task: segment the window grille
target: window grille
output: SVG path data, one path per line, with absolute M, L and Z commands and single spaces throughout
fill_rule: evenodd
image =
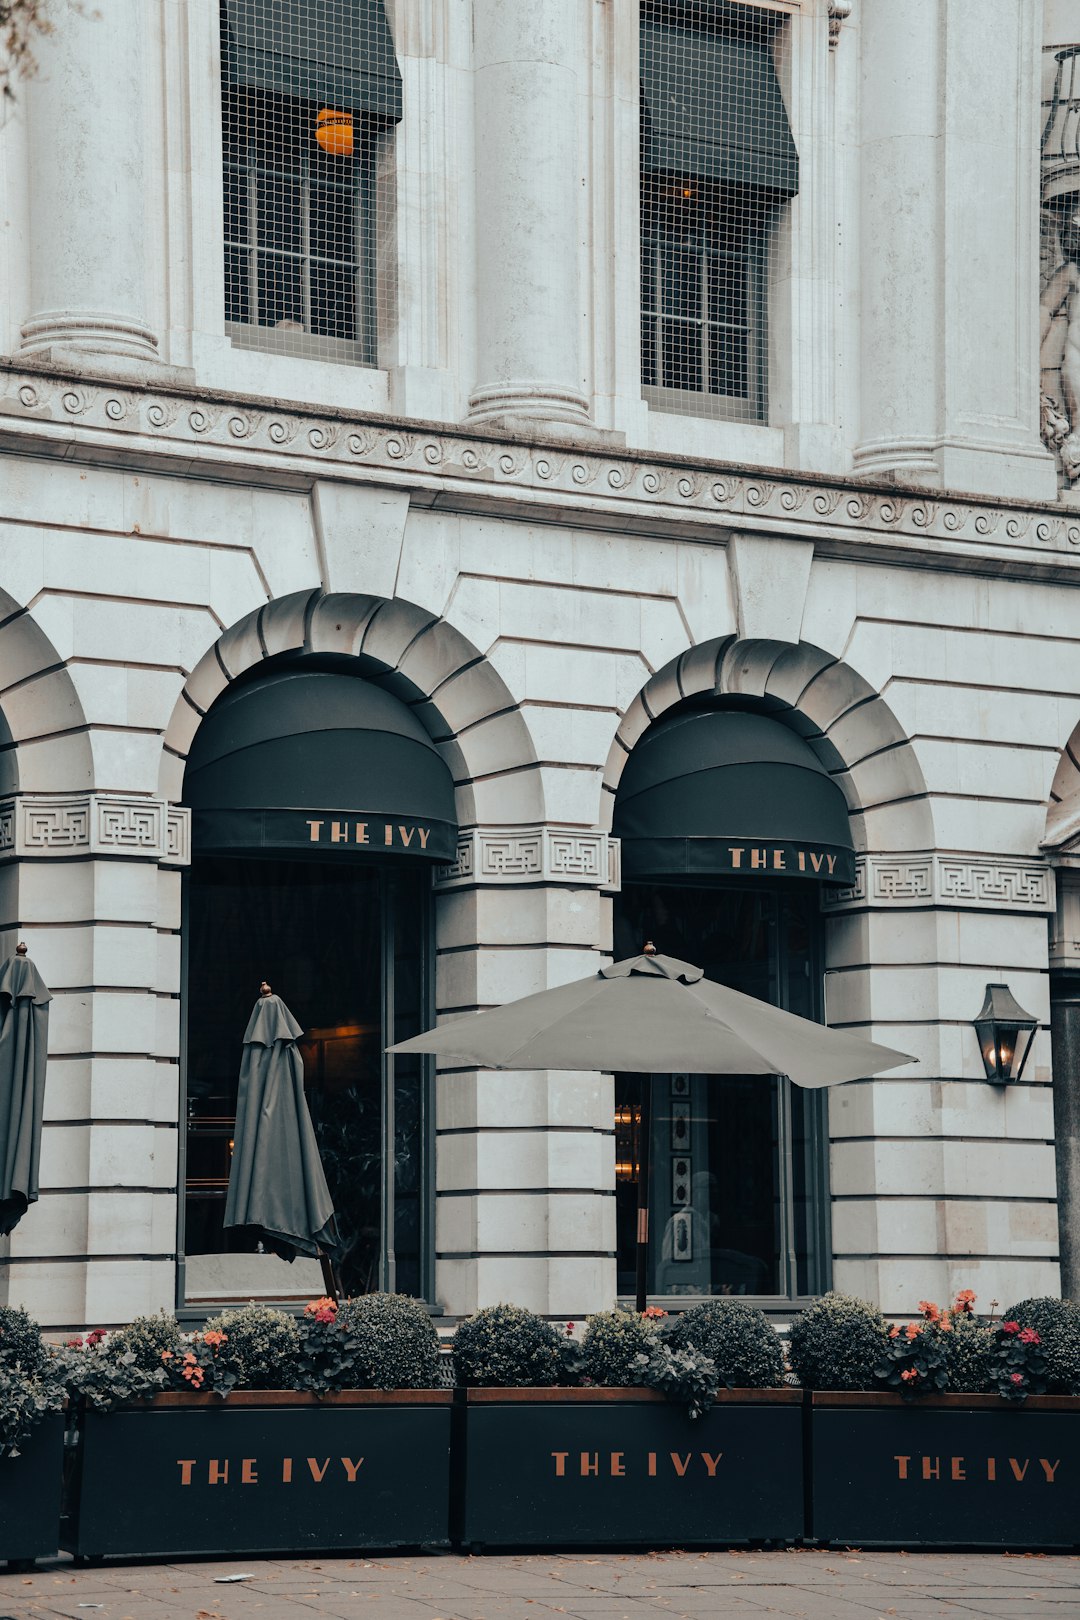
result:
M 377 362 L 379 310 L 387 301 L 378 284 L 378 170 L 392 127 L 401 115 L 400 80 L 382 0 L 221 0 L 225 321 L 235 344 L 305 357 L 372 365 Z
M 770 242 L 785 203 L 798 190 L 798 160 L 775 67 L 778 14 L 720 0 L 643 0 L 641 46 L 642 384 L 652 407 L 731 420 L 758 421 L 767 419 L 767 277 Z

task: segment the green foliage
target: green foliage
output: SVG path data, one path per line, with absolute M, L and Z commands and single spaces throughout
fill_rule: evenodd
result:
M 587 1382 L 603 1386 L 627 1386 L 641 1382 L 635 1367 L 638 1357 L 650 1355 L 657 1339 L 657 1330 L 651 1321 L 628 1309 L 615 1309 L 596 1313 L 588 1318 L 581 1346 L 580 1373 Z
M 71 1398 L 84 1400 L 89 1406 L 101 1411 L 111 1411 L 132 1401 L 150 1398 L 167 1385 L 166 1368 L 160 1360 L 156 1367 L 149 1363 L 141 1363 L 133 1352 L 126 1350 L 115 1352 L 103 1343 L 104 1335 L 89 1335 L 85 1345 L 81 1339 L 72 1339 L 56 1356 L 57 1371 Z
M 880 1360 L 874 1370 L 876 1381 L 901 1394 L 906 1401 L 921 1395 L 943 1393 L 948 1386 L 947 1334 L 934 1322 L 911 1323 L 911 1330 L 901 1328 L 898 1323 L 890 1332 Z
M 57 1369 L 49 1361 L 30 1373 L 14 1360 L 0 1359 L 0 1458 L 17 1457 L 29 1434 L 47 1414 L 61 1409 L 65 1399 L 65 1387 Z
M 182 1350 L 184 1341 L 182 1332 L 176 1318 L 163 1312 L 157 1315 L 135 1318 L 130 1324 L 109 1335 L 103 1348 L 108 1355 L 118 1359 L 131 1353 L 135 1365 L 144 1371 L 151 1372 L 161 1367 L 164 1353 L 169 1351 L 174 1357 Z
M 992 1336 L 986 1325 L 971 1313 L 959 1313 L 952 1316 L 952 1331 L 943 1335 L 948 1377 L 947 1388 L 951 1391 L 965 1393 L 990 1393 L 995 1387 L 991 1366 Z
M 9 1367 L 20 1367 L 24 1373 L 33 1374 L 44 1368 L 49 1360 L 47 1348 L 42 1340 L 40 1327 L 22 1307 L 0 1306 L 0 1362 Z
M 674 1348 L 667 1342 L 657 1336 L 648 1354 L 639 1355 L 634 1364 L 632 1381 L 662 1392 L 668 1399 L 686 1405 L 689 1418 L 699 1418 L 714 1404 L 718 1386 L 716 1367 L 710 1359 L 692 1346 L 682 1349 Z
M 882 1361 L 888 1339 L 888 1331 L 882 1314 L 865 1301 L 831 1291 L 794 1319 L 790 1330 L 789 1359 L 792 1368 L 803 1387 L 820 1390 L 869 1390 L 875 1387 L 874 1370 Z
M 423 1303 L 403 1295 L 372 1293 L 336 1306 L 330 1301 L 319 1300 L 307 1308 L 299 1327 L 299 1387 L 321 1393 L 350 1388 L 402 1389 L 435 1387 L 439 1378 L 439 1353 L 437 1332 Z
M 285 1312 L 264 1306 L 251 1304 L 225 1311 L 207 1323 L 205 1334 L 199 1342 L 209 1353 L 206 1372 L 219 1371 L 223 1378 L 232 1377 L 236 1389 L 295 1389 L 298 1371 L 299 1337 L 296 1321 Z M 219 1333 L 226 1337 L 219 1345 L 206 1338 Z
M 460 1324 L 454 1339 L 453 1352 L 458 1383 L 471 1387 L 527 1387 L 556 1385 L 567 1380 L 568 1361 L 564 1351 L 564 1335 L 533 1312 L 518 1306 L 502 1304 L 483 1309 Z
M 782 1343 L 762 1311 L 738 1299 L 721 1298 L 690 1308 L 675 1320 L 668 1333 L 668 1339 L 673 1349 L 696 1349 L 714 1364 L 718 1380 L 729 1388 L 761 1388 L 778 1387 L 784 1384 L 784 1360 Z
M 1072 1301 L 1049 1297 L 1037 1297 L 1020 1301 L 1004 1314 L 1003 1321 L 1015 1320 L 1024 1328 L 1034 1329 L 1039 1335 L 1046 1363 L 1047 1391 L 1053 1393 L 1080 1394 L 1080 1306 Z
M 993 1380 L 1002 1398 L 1019 1402 L 1031 1394 L 1042 1394 L 1047 1389 L 1047 1361 L 1043 1344 L 1038 1331 L 1032 1327 L 1024 1327 L 1014 1318 L 1008 1317 L 1002 1321 L 992 1335 L 991 1368 Z

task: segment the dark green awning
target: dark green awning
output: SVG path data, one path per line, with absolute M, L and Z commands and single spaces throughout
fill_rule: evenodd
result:
M 617 794 L 613 831 L 622 840 L 623 874 L 630 879 L 728 875 L 755 878 L 805 878 L 849 885 L 855 881 L 855 863 L 845 798 L 807 743 L 778 721 L 749 711 L 687 710 L 653 725 L 631 752 Z
M 196 853 L 272 851 L 349 858 L 370 854 L 402 854 L 446 862 L 455 858 L 457 832 L 453 782 L 447 767 L 415 715 L 396 697 L 358 677 L 337 672 L 291 669 L 230 690 L 215 705 L 198 730 L 186 767 L 184 800 L 193 810 L 193 843 Z
M 645 20 L 641 24 L 642 161 L 644 169 L 766 189 L 784 197 L 798 192 L 799 162 L 768 40 Z
M 224 0 L 225 13 L 223 77 L 232 85 L 269 91 L 369 116 L 387 123 L 400 121 L 402 114 L 401 80 L 383 0 Z

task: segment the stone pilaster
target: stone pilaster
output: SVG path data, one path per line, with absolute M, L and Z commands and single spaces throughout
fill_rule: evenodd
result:
M 1038 196 L 1039 8 L 1021 0 L 913 0 L 901 8 L 876 4 L 860 8 L 862 135 L 862 383 L 861 426 L 854 458 L 858 474 L 1022 498 L 1054 499 L 1057 475 L 1038 434 Z
M 583 319 L 578 214 L 582 189 L 577 132 L 585 71 L 581 0 L 533 0 L 532 4 L 510 5 L 503 0 L 477 0 L 474 7 L 475 161 L 477 268 L 477 377 L 469 402 L 470 420 L 589 425 L 588 406 L 583 391 L 581 353 Z
M 615 1301 L 614 1115 L 612 1077 L 582 1072 L 469 1072 L 442 1072 L 437 1081 L 437 1299 L 455 1316 L 507 1299 L 560 1319 L 579 1316 Z M 598 829 L 550 827 L 482 828 L 463 835 L 457 861 L 437 878 L 437 1000 L 440 1015 L 497 1004 L 588 975 L 606 959 L 601 953 L 610 935 L 610 904 L 604 892 L 617 884 L 617 842 Z
M 26 84 L 30 210 L 30 306 L 22 326 L 22 350 L 59 359 L 77 355 L 80 365 L 92 364 L 94 356 L 145 362 L 158 360 L 158 340 L 151 321 L 146 270 L 149 248 L 146 200 L 147 106 L 144 53 L 147 10 L 142 0 L 110 0 L 105 6 L 68 7 L 36 47 L 40 71 Z

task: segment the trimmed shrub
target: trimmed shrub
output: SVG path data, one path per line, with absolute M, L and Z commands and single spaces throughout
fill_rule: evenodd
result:
M 556 1385 L 565 1379 L 567 1369 L 564 1348 L 564 1335 L 533 1312 L 518 1306 L 503 1304 L 483 1309 L 460 1324 L 454 1339 L 453 1352 L 458 1383 L 470 1387 L 528 1387 Z
M 346 1388 L 406 1389 L 435 1387 L 439 1379 L 439 1339 L 425 1305 L 408 1296 L 374 1293 L 335 1306 L 332 1301 L 320 1300 L 307 1307 L 299 1329 L 299 1386 L 322 1392 Z
M 719 1382 L 730 1388 L 765 1388 L 782 1386 L 784 1382 L 784 1359 L 782 1342 L 762 1311 L 738 1299 L 720 1298 L 691 1308 L 676 1319 L 667 1337 L 674 1349 L 694 1348 L 713 1362 Z
M 205 1334 L 223 1334 L 224 1338 L 215 1348 L 215 1358 L 225 1373 L 233 1375 L 237 1389 L 295 1389 L 298 1369 L 299 1337 L 296 1321 L 285 1312 L 268 1307 L 253 1304 L 225 1311 L 207 1323 Z
M 40 1327 L 22 1307 L 0 1306 L 0 1362 L 11 1368 L 20 1367 L 24 1373 L 33 1374 L 45 1367 L 49 1359 L 49 1353 L 42 1339 Z
M 942 1334 L 946 1354 L 947 1384 L 948 1391 L 966 1393 L 991 1393 L 996 1387 L 993 1368 L 993 1336 L 987 1326 L 971 1314 L 960 1313 L 951 1315 L 951 1331 Z
M 581 1346 L 580 1373 L 585 1380 L 596 1385 L 622 1387 L 642 1384 L 641 1369 L 634 1366 L 637 1356 L 651 1356 L 657 1339 L 656 1327 L 650 1321 L 626 1309 L 615 1309 L 594 1314 L 588 1318 Z
M 177 1320 L 163 1312 L 155 1316 L 138 1317 L 126 1326 L 109 1335 L 103 1352 L 115 1361 L 129 1355 L 134 1359 L 130 1364 L 147 1373 L 160 1370 L 167 1351 L 173 1358 L 183 1349 L 183 1337 Z
M 883 1315 L 868 1302 L 831 1291 L 794 1319 L 790 1328 L 789 1359 L 792 1368 L 803 1387 L 819 1390 L 871 1390 L 875 1388 L 875 1368 L 885 1359 L 888 1331 Z
M 1004 1314 L 1002 1321 L 1017 1321 L 1021 1328 L 1032 1328 L 1038 1333 L 1046 1363 L 1047 1393 L 1080 1394 L 1080 1305 L 1068 1300 L 1051 1297 L 1037 1297 L 1020 1301 Z

